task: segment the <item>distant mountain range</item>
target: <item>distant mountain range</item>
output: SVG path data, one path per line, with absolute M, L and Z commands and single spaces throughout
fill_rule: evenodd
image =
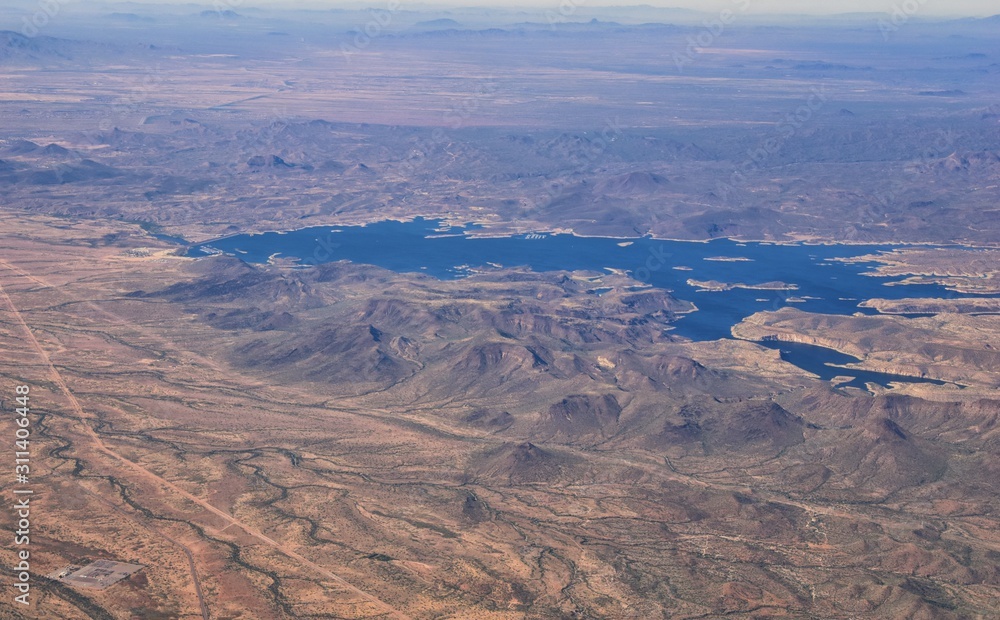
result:
M 41 35 L 32 37 L 13 31 L 0 31 L 0 63 L 17 61 L 34 63 L 64 63 L 68 61 L 91 61 L 107 57 L 116 50 L 111 45 L 89 41 L 80 41 Z

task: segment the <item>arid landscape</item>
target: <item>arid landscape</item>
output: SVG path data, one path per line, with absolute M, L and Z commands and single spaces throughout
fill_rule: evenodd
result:
M 0 386 L 7 436 L 15 438 L 16 385 L 31 386 L 30 482 L 1 479 L 5 502 L 31 488 L 31 546 L 13 544 L 17 510 L 3 510 L 0 561 L 12 576 L 21 550 L 31 549 L 31 603 L 20 606 L 6 587 L 0 619 L 550 618 L 1000 618 L 1000 217 L 1000 122 L 997 18 L 910 22 L 887 38 L 876 15 L 839 16 L 800 23 L 747 15 L 694 51 L 686 41 L 704 31 L 701 14 L 646 8 L 584 9 L 551 24 L 551 12 L 400 10 L 367 39 L 359 35 L 377 11 L 302 11 L 96 4 L 64 10 L 37 33 L 22 33 L 18 12 L 0 35 Z M 470 237 L 567 232 L 591 236 L 782 243 L 885 244 L 884 252 L 838 261 L 886 279 L 886 296 L 858 299 L 854 315 L 813 312 L 793 281 L 690 278 L 690 288 L 666 291 L 625 270 L 533 270 L 530 265 L 499 265 L 450 279 L 337 259 L 325 245 L 258 263 L 228 254 L 191 258 L 187 246 L 225 236 L 317 226 L 347 226 L 419 217 L 477 226 Z M 674 329 L 708 297 L 737 291 L 784 300 L 743 312 L 729 338 L 693 341 Z M 817 377 L 768 344 L 816 345 L 854 357 L 836 371 L 884 373 L 895 381 L 858 388 Z M 99 559 L 143 566 L 102 590 L 47 576 Z M 648 270 L 692 268 L 678 255 Z

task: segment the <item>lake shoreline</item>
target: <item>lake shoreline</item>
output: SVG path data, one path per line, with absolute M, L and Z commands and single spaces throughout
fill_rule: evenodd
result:
M 585 234 L 577 232 L 571 228 L 553 228 L 549 229 L 526 229 L 507 232 L 461 234 L 468 238 L 511 238 L 531 234 L 548 235 L 567 235 L 583 239 L 592 238 L 625 241 L 636 241 L 646 239 L 654 241 L 701 244 L 722 240 L 738 243 L 781 246 L 804 247 L 869 247 L 873 246 L 897 248 L 936 248 L 997 249 L 1000 245 L 995 246 L 954 243 L 943 244 L 930 241 L 908 241 L 882 242 L 838 240 L 820 240 L 810 237 L 783 240 L 767 239 L 752 239 L 737 237 L 716 237 L 703 239 L 660 237 L 648 234 L 629 236 Z M 412 223 L 418 220 L 433 221 L 459 228 L 471 225 L 486 230 L 497 223 L 484 220 L 476 221 L 457 222 L 441 215 L 417 214 L 407 218 L 391 217 L 349 223 L 311 224 L 307 226 L 263 230 L 251 227 L 241 231 L 199 241 L 187 241 L 188 246 L 205 245 L 244 235 L 283 234 L 299 232 L 313 228 L 366 227 L 386 222 Z

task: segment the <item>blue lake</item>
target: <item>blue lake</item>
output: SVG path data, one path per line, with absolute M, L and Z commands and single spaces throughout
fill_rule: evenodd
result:
M 874 268 L 875 264 L 849 264 L 832 260 L 891 250 L 896 246 L 860 245 L 783 245 L 715 240 L 703 243 L 642 238 L 628 239 L 539 234 L 504 237 L 476 237 L 478 227 L 449 228 L 434 220 L 417 219 L 409 222 L 386 221 L 365 226 L 319 227 L 287 232 L 232 236 L 192 247 L 188 255 L 201 256 L 221 250 L 249 262 L 266 262 L 271 256 L 294 257 L 306 263 L 346 260 L 379 266 L 398 272 L 420 272 L 442 279 L 466 278 L 473 270 L 523 266 L 538 271 L 623 269 L 644 283 L 672 291 L 676 297 L 694 302 L 699 310 L 676 321 L 674 333 L 697 341 L 730 337 L 730 327 L 755 312 L 791 305 L 811 312 L 836 314 L 875 313 L 857 306 L 859 301 L 870 298 L 945 297 L 954 296 L 938 285 L 885 286 L 893 279 L 861 275 Z M 722 291 L 702 291 L 688 283 L 688 279 L 750 285 L 780 282 L 798 287 L 793 290 L 734 289 Z

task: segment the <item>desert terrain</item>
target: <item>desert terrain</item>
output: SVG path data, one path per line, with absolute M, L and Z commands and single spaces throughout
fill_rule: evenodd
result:
M 145 564 L 142 577 L 97 594 L 44 584 L 36 609 L 19 617 L 200 617 L 200 599 L 210 617 L 747 617 L 783 613 L 804 617 L 986 617 L 997 612 L 997 379 L 988 357 L 998 344 L 995 324 L 982 321 L 979 357 L 962 347 L 964 331 L 935 330 L 950 375 L 970 387 L 920 388 L 933 394 L 836 390 L 750 342 L 676 342 L 662 329 L 685 304 L 655 291 L 631 293 L 627 277 L 511 271 L 446 282 L 345 263 L 329 263 L 312 271 L 249 265 L 228 257 L 182 259 L 136 226 L 6 214 L 4 246 L 3 375 L 31 383 L 39 411 L 34 469 L 39 530 L 32 543 L 41 570 L 96 557 Z M 924 372 L 941 372 L 918 352 L 907 355 Z M 615 289 L 599 299 L 585 292 L 596 285 Z
M 97 2 L 26 36 L 14 20 L 0 38 L 0 402 L 12 421 L 19 384 L 31 388 L 31 482 L 2 478 L 3 496 L 31 488 L 32 605 L 0 604 L 0 619 L 579 618 L 990 618 L 1000 616 L 1000 317 L 996 317 L 1000 122 L 996 18 L 910 23 L 886 40 L 875 17 L 847 16 L 800 25 L 745 18 L 695 51 L 686 40 L 703 32 L 698 13 L 587 9 L 557 23 L 513 11 L 399 12 L 368 41 L 357 34 L 374 14 L 364 11 L 288 12 L 160 6 L 129 14 Z M 448 281 L 340 260 L 307 267 L 285 257 L 254 265 L 234 256 L 186 257 L 187 244 L 236 234 L 418 217 L 481 225 L 478 235 L 568 231 L 583 235 L 908 246 L 860 259 L 902 286 L 939 283 L 953 298 L 861 299 L 858 315 L 826 315 L 788 307 L 750 313 L 723 340 L 691 341 L 671 332 L 680 317 L 698 310 L 693 295 L 650 287 L 621 271 L 540 271 L 511 266 Z M 818 344 L 859 358 L 845 367 L 940 380 L 846 389 L 789 363 L 761 341 Z M 143 569 L 103 591 L 69 586 L 44 575 L 99 559 L 143 565 Z M 696 282 L 708 288 L 795 292 L 793 283 Z M 18 546 L 3 542 L 0 563 L 16 567 Z M 16 531 L 16 511 L 4 510 L 0 526 Z

